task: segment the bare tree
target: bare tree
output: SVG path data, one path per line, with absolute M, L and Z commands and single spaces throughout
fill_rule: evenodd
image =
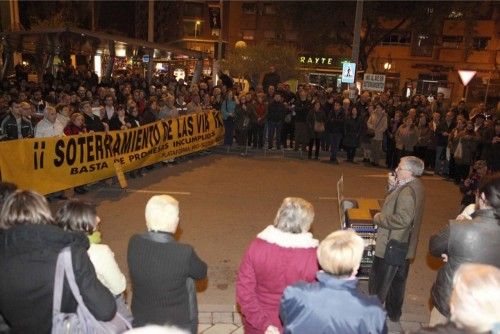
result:
M 434 39 L 441 35 L 443 19 L 447 18 L 452 8 L 468 8 L 471 3 L 456 1 L 364 1 L 364 7 L 362 25 L 360 36 L 359 65 L 365 71 L 368 67 L 368 59 L 374 48 L 396 31 L 401 30 L 418 33 L 427 33 Z M 298 32 L 299 36 L 299 47 L 310 52 L 323 52 L 333 45 L 339 47 L 346 55 L 352 47 L 356 1 L 324 1 L 298 2 L 288 1 L 280 3 L 280 17 L 285 20 L 289 20 Z
M 273 64 L 280 74 L 282 80 L 285 80 L 297 77 L 298 73 L 296 69 L 297 56 L 297 52 L 295 48 L 279 45 L 268 45 L 264 43 L 254 45 L 249 45 L 245 47 L 235 48 L 227 55 L 221 66 L 223 70 L 229 70 L 232 76 L 242 78 L 250 78 L 254 86 L 269 68 Z

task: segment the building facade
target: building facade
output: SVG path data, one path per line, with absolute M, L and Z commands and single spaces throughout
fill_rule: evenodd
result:
M 367 73 L 386 74 L 386 88 L 404 95 L 413 94 L 435 95 L 442 92 L 447 99 L 454 101 L 466 96 L 468 102 L 474 103 L 488 100 L 491 104 L 500 97 L 500 78 L 498 68 L 500 61 L 500 33 L 499 6 L 491 1 L 474 3 L 479 8 L 473 16 L 458 11 L 450 12 L 441 23 L 437 31 L 431 34 L 420 32 L 407 24 L 387 34 L 369 55 Z M 228 27 L 227 35 L 228 47 L 235 47 L 236 43 L 256 44 L 260 42 L 300 46 L 298 32 L 280 10 L 279 3 L 268 1 L 230 1 L 226 10 L 229 14 L 222 25 Z M 351 49 L 332 44 L 322 54 L 312 53 L 307 50 L 298 50 L 297 65 L 310 81 L 326 86 L 331 86 L 340 89 L 340 75 L 343 61 L 350 59 Z M 472 70 L 477 72 L 466 90 L 459 77 L 458 70 Z M 391 21 L 382 24 L 389 32 L 393 26 Z

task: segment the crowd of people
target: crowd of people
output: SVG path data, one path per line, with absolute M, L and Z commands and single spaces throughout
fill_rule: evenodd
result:
M 262 84 L 245 92 L 224 73 L 217 84 L 209 78 L 190 84 L 164 76 L 156 77 L 150 87 L 140 76 L 126 75 L 99 84 L 94 73 L 61 66 L 55 75 L 47 73 L 40 84 L 29 83 L 23 78 L 1 83 L 0 106 L 0 135 L 3 141 L 37 137 L 68 136 L 84 133 L 123 130 L 167 118 L 213 110 L 221 111 L 225 129 L 224 145 L 229 149 L 235 145 L 269 150 L 282 149 L 308 152 L 308 158 L 318 160 L 320 151 L 329 152 L 329 162 L 339 164 L 342 149 L 346 154 L 346 164 L 358 163 L 356 151 L 361 149 L 363 162 L 370 166 L 380 166 L 385 152 L 385 166 L 394 172 L 389 179 L 389 192 L 380 213 L 373 216 L 378 228 L 374 263 L 370 277 L 370 297 L 358 292 L 356 275 L 363 255 L 364 240 L 350 230 L 335 231 L 320 242 L 309 232 L 315 216 L 312 204 L 301 198 L 285 197 L 273 223 L 257 235 L 245 252 L 237 276 L 236 298 L 242 313 L 245 333 L 387 333 L 387 320 L 400 321 L 407 277 L 417 244 L 422 221 L 424 190 L 419 178 L 427 170 L 459 184 L 463 194 L 463 212 L 443 230 L 431 238 L 428 251 L 444 261 L 431 292 L 434 307 L 429 328 L 419 332 L 458 333 L 481 333 L 495 330 L 500 322 L 500 257 L 500 175 L 492 173 L 499 170 L 500 120 L 499 111 L 481 104 L 469 110 L 464 101 L 449 106 L 440 93 L 435 99 L 417 95 L 408 100 L 390 92 L 375 94 L 363 92 L 354 100 L 346 94 L 319 90 L 314 86 L 302 85 L 295 94 L 283 83 L 274 67 L 264 77 Z M 99 227 L 100 219 L 93 203 L 71 198 L 53 215 L 45 198 L 33 191 L 19 190 L 12 184 L 0 184 L 0 244 L 0 314 L 4 320 L 0 325 L 14 333 L 50 333 L 53 329 L 54 276 L 64 249 L 70 249 L 75 281 L 85 305 L 94 320 L 105 323 L 124 320 L 124 332 L 129 323 L 138 328 L 152 324 L 177 326 L 181 332 L 196 333 L 198 325 L 195 280 L 207 278 L 207 265 L 190 245 L 179 243 L 174 236 L 179 224 L 179 202 L 168 195 L 152 196 L 145 208 L 146 232 L 132 236 L 129 242 L 127 256 L 132 295 L 130 309 L 125 302 L 126 279 L 109 247 L 102 243 Z M 65 283 L 59 308 L 62 313 L 73 314 L 81 306 Z M 76 193 L 86 192 L 84 187 L 76 187 Z
M 362 162 L 369 166 L 384 166 L 392 170 L 397 166 L 402 156 L 415 155 L 424 161 L 426 170 L 461 185 L 465 196 L 469 190 L 465 182 L 472 172 L 477 172 L 476 161 L 484 161 L 489 171 L 500 171 L 500 105 L 487 107 L 483 102 L 471 108 L 462 100 L 452 103 L 444 99 L 443 93 L 432 96 L 416 95 L 408 99 L 388 91 L 376 95 L 364 90 L 358 98 L 350 99 L 347 91 L 343 93 L 319 89 L 313 85 L 300 85 L 296 93 L 291 91 L 289 85 L 280 81 L 280 77 L 274 66 L 264 77 L 262 84 L 245 91 L 227 75 L 222 73 L 217 83 L 207 76 L 196 83 L 178 80 L 163 74 L 154 78 L 152 85 L 148 85 L 144 78 L 134 74 L 125 74 L 100 83 L 94 72 L 60 66 L 55 75 L 47 72 L 39 84 L 28 82 L 23 75 L 16 80 L 2 82 L 0 89 L 0 140 L 70 135 L 85 133 L 126 129 L 150 123 L 156 120 L 210 110 L 220 110 L 224 121 L 225 133 L 224 144 L 229 149 L 236 145 L 258 149 L 284 149 L 308 152 L 308 159 L 319 159 L 319 151 L 329 152 L 329 162 L 339 164 L 339 151 L 345 151 L 347 163 L 357 163 L 356 154 L 363 154 Z M 76 188 L 84 193 L 85 188 Z

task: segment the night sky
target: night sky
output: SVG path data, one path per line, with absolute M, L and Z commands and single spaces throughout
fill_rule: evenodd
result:
M 100 6 L 98 22 L 97 30 L 112 30 L 133 37 L 135 33 L 135 1 L 95 1 Z M 38 17 L 43 20 L 48 18 L 48 16 L 59 10 L 60 6 L 64 6 L 67 1 L 18 1 L 19 5 L 20 19 L 21 23 L 25 29 L 30 29 L 30 22 L 29 17 Z M 81 28 L 87 29 L 91 29 L 90 14 L 89 19 L 82 23 Z

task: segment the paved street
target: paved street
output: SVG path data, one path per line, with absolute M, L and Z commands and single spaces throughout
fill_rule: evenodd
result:
M 99 203 L 98 212 L 102 220 L 101 228 L 104 242 L 111 246 L 122 270 L 127 273 L 126 254 L 127 244 L 131 235 L 145 231 L 144 206 L 151 195 L 165 193 L 170 194 L 179 200 L 181 209 L 180 240 L 194 246 L 197 252 L 209 265 L 208 280 L 199 285 L 200 333 L 243 333 L 239 328 L 240 320 L 235 308 L 235 280 L 238 264 L 246 247 L 255 235 L 273 221 L 274 216 L 283 198 L 287 196 L 300 196 L 312 202 L 316 212 L 312 233 L 320 240 L 339 227 L 338 209 L 336 202 L 336 181 L 344 174 L 346 197 L 384 198 L 386 170 L 342 163 L 337 165 L 299 159 L 295 157 L 283 158 L 280 154 L 242 157 L 238 155 L 215 153 L 207 156 L 193 158 L 173 166 L 155 168 L 142 178 L 129 180 L 129 188 L 123 191 L 115 186 L 97 187 L 84 197 Z M 423 181 L 426 188 L 426 202 L 424 218 L 416 260 L 410 268 L 402 326 L 405 330 L 417 328 L 429 320 L 429 292 L 440 262 L 427 256 L 427 245 L 430 235 L 445 226 L 448 219 L 456 215 L 460 196 L 456 186 L 433 176 L 424 176 Z M 391 332 L 400 332 L 398 328 L 391 325 Z

